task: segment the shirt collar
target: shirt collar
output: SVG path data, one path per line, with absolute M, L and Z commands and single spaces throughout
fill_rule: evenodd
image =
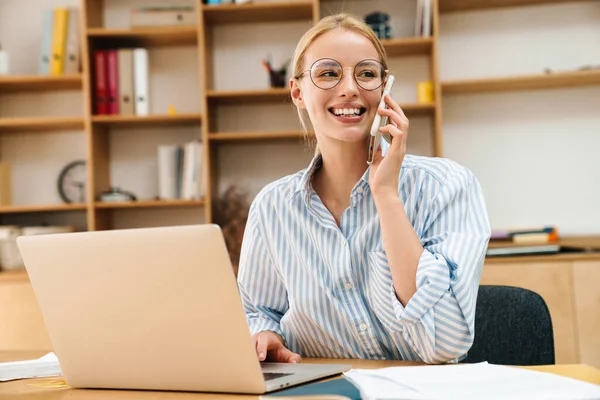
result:
M 303 192 L 307 205 L 310 201 L 310 198 L 312 193 L 312 189 L 311 182 L 313 176 L 316 172 L 322 165 L 322 155 L 319 153 L 314 156 L 309 165 L 303 172 L 299 181 L 295 189 L 292 193 L 289 199 L 290 200 L 296 196 L 299 193 Z M 360 180 L 357 184 L 357 187 L 361 186 L 364 188 L 369 187 L 369 181 L 370 165 L 365 171 Z

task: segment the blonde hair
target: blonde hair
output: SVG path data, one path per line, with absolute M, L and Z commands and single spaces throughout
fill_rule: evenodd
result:
M 368 39 L 374 46 L 385 69 L 388 70 L 387 57 L 385 49 L 373 30 L 369 26 L 359 19 L 347 13 L 340 13 L 323 18 L 306 32 L 299 41 L 293 55 L 291 63 L 293 70 L 293 77 L 298 80 L 304 69 L 304 64 L 306 52 L 312 43 L 318 38 L 326 33 L 339 28 L 354 32 L 360 34 Z M 307 138 L 314 135 L 314 131 L 306 109 L 297 108 L 299 118 Z M 319 150 L 315 140 L 315 154 L 319 154 Z

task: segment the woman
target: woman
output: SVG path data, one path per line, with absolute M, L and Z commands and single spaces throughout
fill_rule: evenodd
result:
M 386 95 L 387 109 L 378 109 L 387 73 L 385 50 L 369 27 L 351 16 L 341 14 L 325 18 L 304 34 L 293 56 L 294 77 L 290 81 L 291 95 L 305 128 L 315 132 L 318 147 L 314 158 L 307 169 L 273 182 L 258 194 L 252 204 L 243 241 L 238 280 L 242 301 L 259 359 L 280 362 L 300 362 L 302 357 L 355 358 L 421 360 L 430 363 L 443 363 L 462 359 L 473 343 L 476 297 L 490 230 L 484 199 L 479 183 L 469 170 L 449 160 L 405 155 L 409 122 L 397 102 Z M 377 113 L 388 117 L 388 124 L 379 130 L 392 136 L 392 143 L 384 158 L 379 150 L 373 163 L 367 164 L 370 125 Z

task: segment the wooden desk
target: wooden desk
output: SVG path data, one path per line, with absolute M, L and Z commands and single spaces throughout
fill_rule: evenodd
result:
M 94 390 L 63 388 L 48 388 L 31 386 L 37 382 L 42 382 L 61 378 L 41 378 L 37 379 L 22 380 L 0 383 L 0 399 L 5 400 L 122 400 L 127 399 L 160 400 L 211 399 L 223 400 L 246 399 L 258 399 L 256 395 L 208 394 L 183 392 L 134 391 L 110 390 Z M 600 385 L 600 370 L 586 365 L 551 365 L 539 367 L 525 367 L 530 369 L 553 373 Z M 305 359 L 305 362 L 318 363 L 342 363 L 351 364 L 356 368 L 379 368 L 397 366 L 424 365 L 416 362 L 396 361 L 351 360 Z M 0 362 L 30 359 L 41 357 L 47 352 L 12 352 L 2 351 L 0 355 Z

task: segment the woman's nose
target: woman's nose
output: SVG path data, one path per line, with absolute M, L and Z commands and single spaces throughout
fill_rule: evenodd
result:
M 344 73 L 339 84 L 339 88 L 341 96 L 354 96 L 358 94 L 358 86 L 352 74 L 350 73 Z

